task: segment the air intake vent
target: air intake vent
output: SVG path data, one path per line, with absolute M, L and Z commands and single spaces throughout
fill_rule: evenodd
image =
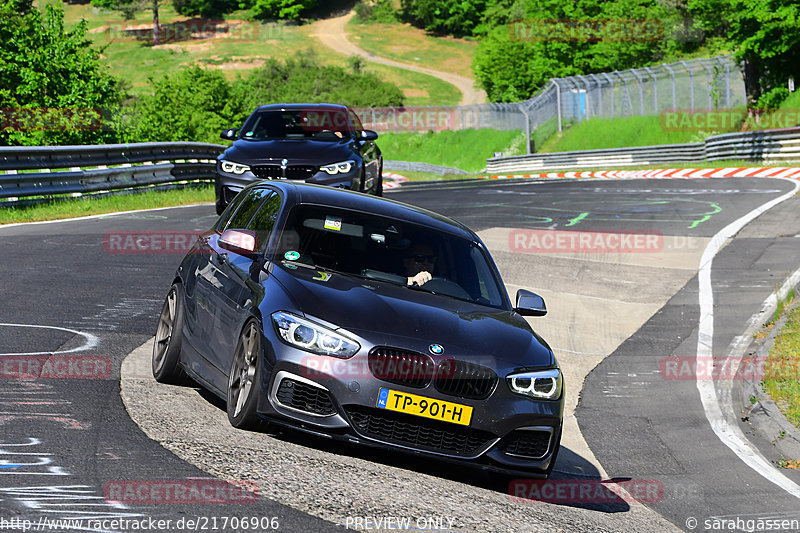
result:
M 435 364 L 431 357 L 423 354 L 385 347 L 377 347 L 370 352 L 368 359 L 369 367 L 373 375 L 380 380 L 416 388 L 424 388 L 429 384 L 435 373 Z
M 465 398 L 478 399 L 484 399 L 489 397 L 493 391 L 498 381 L 498 377 L 494 371 L 486 367 L 466 362 L 449 359 L 440 363 L 436 375 L 434 386 L 441 393 Z

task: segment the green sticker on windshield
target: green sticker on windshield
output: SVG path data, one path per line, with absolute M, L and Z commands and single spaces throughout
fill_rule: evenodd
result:
M 285 259 L 291 261 L 295 261 L 299 259 L 300 255 L 297 251 L 289 251 L 285 252 L 284 257 Z

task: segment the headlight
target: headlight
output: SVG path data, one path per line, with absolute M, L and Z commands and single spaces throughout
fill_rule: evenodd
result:
M 285 312 L 276 312 L 271 315 L 277 331 L 283 341 L 288 344 L 319 355 L 326 355 L 344 358 L 350 357 L 356 354 L 361 347 L 358 343 L 343 336 L 332 330 L 295 315 Z
M 558 400 L 561 395 L 563 383 L 563 378 L 558 368 L 549 370 L 530 372 L 524 372 L 507 376 L 507 382 L 511 390 L 516 393 L 528 396 L 535 399 Z
M 240 175 L 250 170 L 249 166 L 229 161 L 223 160 L 221 162 L 221 167 L 224 172 Z
M 334 175 L 338 173 L 342 173 L 342 174 L 350 172 L 351 169 L 356 162 L 350 160 L 322 166 L 319 169 L 323 171 L 330 175 Z

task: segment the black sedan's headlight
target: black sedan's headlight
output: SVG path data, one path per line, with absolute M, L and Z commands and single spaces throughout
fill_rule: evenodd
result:
M 230 161 L 224 160 L 220 160 L 221 168 L 224 172 L 233 174 L 240 175 L 250 170 L 249 166 Z
M 347 358 L 356 354 L 361 347 L 358 343 L 330 329 L 288 312 L 279 311 L 272 314 L 271 316 L 277 332 L 285 343 L 300 349 L 320 355 L 325 355 L 343 358 Z
M 334 175 L 339 173 L 346 174 L 351 170 L 356 161 L 350 160 L 345 161 L 334 163 L 327 165 L 320 166 L 320 169 L 330 175 Z
M 523 372 L 507 375 L 507 381 L 508 385 L 512 392 L 530 397 L 534 399 L 555 400 L 560 398 L 563 386 L 563 379 L 559 368 L 540 371 Z

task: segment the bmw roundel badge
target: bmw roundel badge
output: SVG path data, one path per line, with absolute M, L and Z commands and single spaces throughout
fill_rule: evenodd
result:
M 436 355 L 440 355 L 444 352 L 444 348 L 442 345 L 438 344 L 432 344 L 429 346 L 429 350 L 432 354 Z

